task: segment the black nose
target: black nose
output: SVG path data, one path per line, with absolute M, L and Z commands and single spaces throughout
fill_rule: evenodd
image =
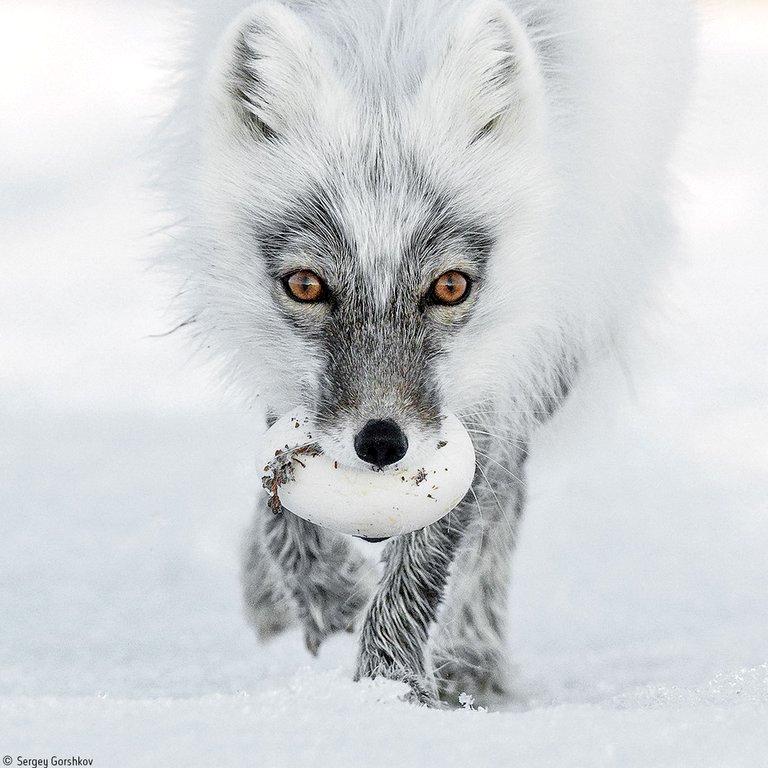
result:
M 404 433 L 394 421 L 388 420 L 371 420 L 359 431 L 354 440 L 354 446 L 357 454 L 363 461 L 381 467 L 393 464 L 405 456 L 408 448 L 408 441 Z

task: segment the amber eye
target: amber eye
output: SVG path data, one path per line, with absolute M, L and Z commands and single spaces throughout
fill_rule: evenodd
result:
M 433 302 L 438 304 L 450 306 L 461 303 L 469 295 L 470 289 L 470 280 L 468 276 L 458 271 L 449 271 L 439 276 L 430 289 L 430 297 Z
M 325 297 L 326 291 L 325 284 L 319 276 L 310 270 L 299 270 L 286 277 L 284 280 L 285 287 L 290 296 L 297 301 L 302 302 L 309 303 L 322 301 Z

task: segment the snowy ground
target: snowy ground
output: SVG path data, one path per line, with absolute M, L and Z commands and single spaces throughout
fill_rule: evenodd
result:
M 768 218 L 768 7 L 756 3 L 709 7 L 704 33 L 704 58 L 695 118 L 678 163 L 690 193 L 680 206 L 688 256 L 677 266 L 666 302 L 670 326 L 630 357 L 631 385 L 618 367 L 604 366 L 539 440 L 530 466 L 531 500 L 514 572 L 513 651 L 520 670 L 521 704 L 509 712 L 426 712 L 398 702 L 398 685 L 348 682 L 355 648 L 351 638 L 335 638 L 311 661 L 295 633 L 259 650 L 240 616 L 236 553 L 256 485 L 252 455 L 259 422 L 215 391 L 207 374 L 188 364 L 177 340 L 148 338 L 167 327 L 164 291 L 142 263 L 152 206 L 141 191 L 142 168 L 131 157 L 147 126 L 141 118 L 161 106 L 151 95 L 162 45 L 154 3 L 5 1 L 0 8 L 0 521 L 0 756 L 80 755 L 100 766 L 509 765 L 532 766 L 768 766 L 768 328 L 766 322 Z

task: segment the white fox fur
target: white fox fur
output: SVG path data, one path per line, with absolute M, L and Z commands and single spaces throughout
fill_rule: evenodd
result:
M 355 461 L 349 435 L 368 411 L 401 408 L 394 393 L 405 379 L 420 376 L 417 352 L 395 387 L 383 373 L 412 339 L 406 327 L 374 339 L 374 331 L 331 372 L 304 315 L 286 305 L 264 260 L 271 230 L 280 242 L 289 238 L 273 221 L 289 216 L 308 186 L 320 188 L 327 207 L 354 247 L 353 265 L 325 267 L 356 276 L 366 308 L 350 321 L 350 335 L 401 291 L 408 244 L 436 200 L 449 199 L 449 209 L 493 234 L 475 302 L 460 315 L 436 314 L 433 323 L 447 327 L 429 364 L 437 410 L 448 409 L 520 443 L 565 394 L 578 369 L 617 340 L 646 305 L 675 240 L 668 207 L 669 164 L 685 104 L 692 65 L 693 18 L 685 0 L 296 0 L 246 5 L 239 0 L 183 4 L 186 61 L 161 176 L 180 221 L 169 260 L 183 277 L 180 299 L 186 323 L 203 349 L 222 362 L 226 376 L 276 416 L 300 402 L 316 407 L 334 375 L 364 381 L 370 404 L 356 390 L 347 413 L 330 408 L 323 440 L 342 460 Z M 366 627 L 359 674 L 385 673 L 408 680 L 421 699 L 430 689 L 419 682 L 430 666 L 405 655 L 395 662 L 367 658 L 366 642 L 376 647 L 377 633 Z M 450 238 L 442 251 L 430 255 L 429 275 L 462 266 L 468 258 Z M 412 443 L 426 435 L 416 422 L 431 406 L 421 403 L 401 409 Z M 299 245 L 275 257 L 283 270 L 305 268 L 308 257 Z M 260 600 L 277 600 L 275 589 L 252 587 Z M 291 536 L 282 531 L 278 550 L 288 552 Z M 388 611 L 374 602 L 370 622 Z M 302 596 L 286 580 L 284 588 L 301 603 Z M 520 507 L 519 489 L 504 501 Z M 514 468 L 525 457 L 503 455 Z M 403 548 L 389 557 L 417 557 Z M 253 566 L 263 580 L 276 573 Z M 430 204 L 418 194 L 428 187 Z
M 509 128 L 510 142 L 469 154 L 461 144 L 462 133 L 495 111 L 494 94 L 474 91 L 473 72 L 460 61 L 482 55 L 481 41 L 470 51 L 452 50 L 455 67 L 429 68 L 442 53 L 452 26 L 468 36 L 467 7 L 479 16 L 497 4 L 461 0 L 332 0 L 291 3 L 307 20 L 299 29 L 278 4 L 264 3 L 263 9 L 285 19 L 283 59 L 301 61 L 308 45 L 323 62 L 324 74 L 317 83 L 276 67 L 273 75 L 286 111 L 286 129 L 297 131 L 311 111 L 321 118 L 315 141 L 342 140 L 344 130 L 377 130 L 385 118 L 370 101 L 378 97 L 405 108 L 418 89 L 407 127 L 435 173 L 460 188 L 469 205 L 506 224 L 504 243 L 495 251 L 492 282 L 499 287 L 474 328 L 455 344 L 464 377 L 451 383 L 455 411 L 466 401 L 514 399 L 514 406 L 500 409 L 525 419 L 524 407 L 540 409 L 542 391 L 552 384 L 553 360 L 578 360 L 620 336 L 669 254 L 671 228 L 667 209 L 668 165 L 688 87 L 691 64 L 692 21 L 688 3 L 680 0 L 506 2 L 511 14 L 528 21 L 539 61 L 526 63 L 519 87 L 531 86 L 519 131 Z M 178 108 L 171 125 L 174 144 L 164 168 L 164 183 L 173 179 L 171 205 L 185 217 L 174 254 L 185 281 L 182 302 L 204 346 L 227 363 L 227 372 L 266 406 L 281 412 L 299 397 L 301 358 L 272 331 L 270 302 L 259 292 L 260 274 L 252 262 L 239 219 L 243 205 L 279 206 L 312 165 L 321 162 L 309 141 L 300 162 L 288 165 L 232 140 L 223 117 L 206 123 L 204 106 L 212 71 L 222 67 L 220 38 L 246 5 L 240 0 L 188 4 L 189 53 Z

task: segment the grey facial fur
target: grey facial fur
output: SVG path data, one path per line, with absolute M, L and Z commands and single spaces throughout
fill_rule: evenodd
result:
M 488 227 L 461 210 L 448 194 L 438 194 L 412 160 L 396 197 L 409 196 L 410 224 L 398 238 L 363 244 L 354 222 L 343 220 L 333 182 L 311 185 L 280 218 L 258 232 L 256 236 L 274 286 L 275 300 L 285 320 L 311 344 L 320 366 L 315 388 L 307 391 L 306 404 L 314 410 L 319 428 L 333 434 L 348 425 L 355 429 L 369 419 L 391 418 L 428 436 L 438 428 L 443 402 L 434 367 L 451 335 L 469 321 L 480 292 L 494 240 Z M 450 308 L 433 306 L 426 297 L 432 281 L 451 266 L 461 267 L 472 277 L 471 299 L 461 306 Z M 321 305 L 303 305 L 287 298 L 279 287 L 281 277 L 300 266 L 315 270 L 328 285 L 328 299 Z M 361 165 L 370 169 L 361 176 L 364 189 L 358 193 L 381 200 L 384 213 L 391 208 L 390 176 L 382 171 L 380 153 L 372 149 Z M 388 261 L 397 266 L 385 292 L 369 264 Z M 378 228 L 388 227 L 385 219 Z

